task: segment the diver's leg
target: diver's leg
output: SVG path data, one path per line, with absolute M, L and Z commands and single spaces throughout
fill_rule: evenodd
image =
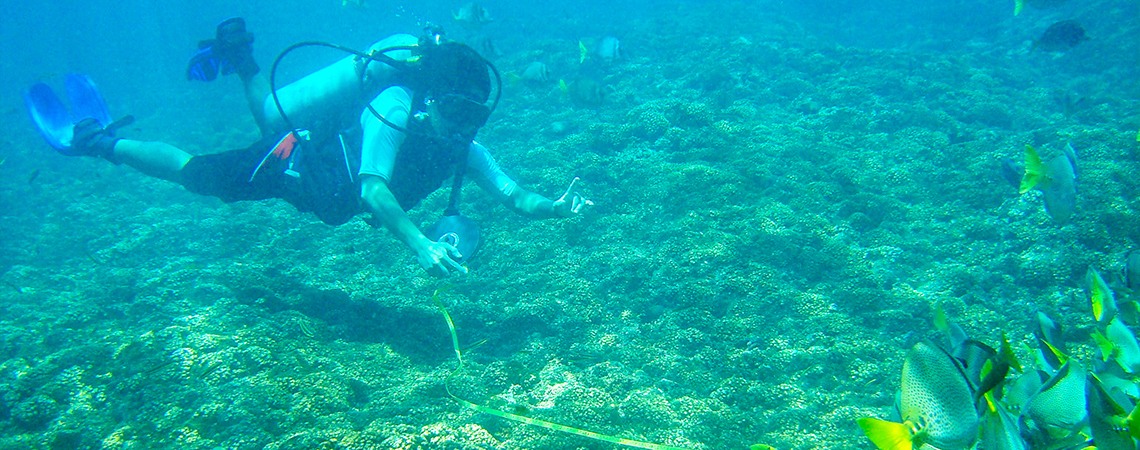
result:
M 125 164 L 149 176 L 174 182 L 181 182 L 180 172 L 192 156 L 184 151 L 166 143 L 120 139 L 114 143 L 112 152 L 108 159 L 117 163 Z
M 247 102 L 259 127 L 264 134 L 269 134 L 262 106 L 270 93 L 268 80 L 260 73 L 260 69 L 253 56 L 252 47 L 254 35 L 246 30 L 244 18 L 232 17 L 221 22 L 217 25 L 214 39 L 200 41 L 198 52 L 192 56 L 187 68 L 187 77 L 192 80 L 198 80 L 208 82 L 213 81 L 218 75 L 237 74 L 243 82 Z
M 118 164 L 126 164 L 147 175 L 169 181 L 180 182 L 179 172 L 191 158 L 189 154 L 171 145 L 159 142 L 151 142 L 123 139 L 115 136 L 115 130 L 134 119 L 128 117 L 110 125 L 106 128 L 94 118 L 83 119 L 74 126 L 69 146 L 63 154 L 74 156 L 89 156 L 100 157 Z
M 270 85 L 268 80 L 261 72 L 248 77 L 242 77 L 247 103 L 250 110 L 263 136 L 268 136 L 274 133 L 267 121 L 264 106 L 270 95 Z

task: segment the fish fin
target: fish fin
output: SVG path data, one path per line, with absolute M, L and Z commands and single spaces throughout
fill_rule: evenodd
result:
M 1025 4 L 1025 0 L 1015 0 L 1014 16 L 1015 15 L 1016 16 L 1020 14 L 1024 8 Z
M 1098 331 L 1093 331 L 1092 337 L 1101 352 L 1103 360 L 1107 362 L 1112 358 L 1116 350 L 1116 346 L 1108 338 Z
M 521 76 L 512 72 L 508 72 L 505 74 L 508 81 L 508 86 L 512 87 L 519 83 L 522 78 Z
M 948 332 L 948 319 L 946 314 L 943 308 L 939 305 L 935 307 L 933 317 L 933 324 L 937 330 L 945 333 Z
M 564 97 L 565 96 L 568 95 L 569 91 L 569 87 L 566 82 L 562 79 L 559 79 L 559 87 L 560 91 Z
M 1137 403 L 1132 410 L 1124 420 L 1125 425 L 1128 430 L 1130 435 L 1135 439 L 1140 439 L 1140 403 Z
M 1019 193 L 1023 194 L 1036 187 L 1046 179 L 1046 168 L 1035 149 L 1031 145 L 1026 145 L 1025 150 L 1025 156 L 1026 162 L 1025 173 L 1022 178 L 1019 189 Z
M 1046 348 L 1042 350 L 1046 350 L 1054 357 L 1059 364 L 1063 365 L 1067 363 L 1068 357 L 1065 355 L 1056 347 L 1051 343 L 1045 340 L 1039 340 Z
M 909 422 L 899 423 L 886 421 L 869 417 L 865 417 L 857 420 L 857 422 L 869 439 L 881 450 L 912 450 L 913 446 L 912 439 L 915 433 Z
M 582 62 L 583 64 L 586 59 L 589 52 L 584 44 L 580 39 L 578 43 L 579 44 L 580 58 L 580 65 Z
M 982 395 L 987 409 L 987 414 L 996 414 L 998 407 L 996 401 L 993 396 L 993 392 L 992 390 Z
M 1011 345 L 1004 331 L 1003 331 L 998 353 L 999 360 L 1007 362 L 1012 369 L 1016 370 L 1020 373 L 1024 373 L 1024 370 L 1012 349 Z

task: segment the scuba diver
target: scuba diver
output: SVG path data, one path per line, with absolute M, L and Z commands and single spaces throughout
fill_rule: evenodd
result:
M 201 42 L 186 71 L 189 79 L 209 82 L 221 75 L 237 74 L 243 82 L 247 101 L 264 138 L 247 148 L 194 156 L 167 143 L 138 141 L 116 137 L 115 130 L 134 120 L 129 116 L 113 122 L 103 100 L 88 76 L 72 74 L 65 80 L 71 111 L 41 82 L 24 93 L 29 112 L 44 137 L 61 155 L 93 156 L 129 166 L 149 176 L 179 183 L 191 192 L 217 197 L 225 202 L 282 198 L 300 210 L 314 212 L 323 222 L 336 226 L 363 212 L 371 213 L 373 226 L 383 225 L 412 251 L 418 263 L 431 275 L 443 277 L 468 271 L 462 264 L 478 250 L 479 232 L 473 221 L 460 215 L 456 207 L 463 178 L 471 178 L 485 191 L 514 212 L 533 218 L 574 218 L 591 202 L 574 190 L 574 181 L 562 196 L 553 200 L 523 188 L 504 173 L 485 147 L 473 140 L 498 102 L 502 83 L 494 66 L 470 47 L 443 39 L 441 30 L 429 26 L 422 38 L 400 33 L 380 40 L 366 54 L 325 43 L 300 43 L 282 52 L 273 67 L 292 49 L 308 45 L 323 45 L 347 51 L 353 54 L 277 90 L 273 83 L 274 69 L 267 80 L 252 56 L 253 36 L 237 16 L 219 23 L 214 39 Z M 441 186 L 448 177 L 453 179 L 449 206 L 440 222 L 421 231 L 405 213 Z M 492 74 L 498 84 L 493 102 L 489 103 L 492 91 Z

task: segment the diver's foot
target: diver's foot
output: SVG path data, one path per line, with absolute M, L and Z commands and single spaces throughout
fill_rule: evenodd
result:
M 101 157 L 105 159 L 111 160 L 114 146 L 119 139 L 114 136 L 114 130 L 106 130 L 95 118 L 86 118 L 75 124 L 69 152 L 68 155 Z
M 239 17 L 234 17 L 223 21 L 217 25 L 215 39 L 199 41 L 199 50 L 193 55 L 188 64 L 187 71 L 187 79 L 211 82 L 220 74 L 224 76 L 235 72 L 244 80 L 250 79 L 260 71 L 252 55 L 253 34 L 245 30 L 245 21 Z

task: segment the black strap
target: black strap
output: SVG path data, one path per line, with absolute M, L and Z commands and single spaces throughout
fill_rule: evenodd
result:
M 460 153 L 458 161 L 456 161 L 456 168 L 449 198 L 449 203 L 444 213 L 445 216 L 450 216 L 459 215 L 457 207 L 460 200 L 462 184 L 467 164 L 467 159 L 471 144 L 469 143 L 463 147 Z

